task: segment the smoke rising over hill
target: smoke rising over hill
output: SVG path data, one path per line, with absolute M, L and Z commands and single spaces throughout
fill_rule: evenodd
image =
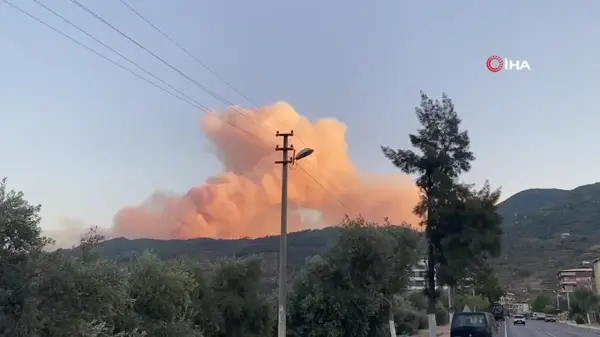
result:
M 367 219 L 380 222 L 387 216 L 391 223 L 418 223 L 412 211 L 418 199 L 418 191 L 409 177 L 400 173 L 387 175 L 359 172 L 350 160 L 346 140 L 346 126 L 334 119 L 324 118 L 313 123 L 301 116 L 287 103 L 280 102 L 254 111 L 231 108 L 218 114 L 205 114 L 200 123 L 200 130 L 214 143 L 214 150 L 223 167 L 222 172 L 191 188 L 185 195 L 175 196 L 158 192 L 139 206 L 127 207 L 117 212 L 108 237 L 170 239 L 181 239 L 201 237 L 232 238 L 265 236 L 278 233 L 280 224 L 281 166 L 273 162 L 281 159 L 281 153 L 274 150 L 276 145 L 281 145 L 281 137 L 275 137 L 275 131 L 288 132 L 293 129 L 295 136 L 289 138 L 297 150 L 307 146 L 316 150 L 312 155 L 299 161 L 289 172 L 289 231 L 337 224 L 345 214 L 352 216 L 360 214 Z M 313 216 L 306 216 L 306 210 L 312 210 Z M 234 128 L 228 121 L 246 131 Z
M 416 223 L 412 210 L 418 199 L 418 194 L 413 182 L 403 174 L 380 176 L 358 172 L 349 157 L 346 141 L 346 126 L 333 119 L 322 119 L 314 123 L 299 115 L 290 105 L 281 102 L 260 109 L 243 111 L 239 108 L 231 108 L 219 114 L 206 114 L 201 121 L 200 130 L 212 141 L 217 157 L 223 165 L 223 171 L 219 174 L 209 178 L 202 184 L 191 188 L 185 195 L 175 196 L 156 194 L 140 206 L 124 208 L 115 215 L 111 236 L 122 236 L 130 238 L 152 238 L 161 239 L 207 237 L 227 238 L 256 237 L 278 233 L 280 224 L 281 166 L 273 163 L 280 159 L 281 153 L 273 150 L 282 139 L 274 136 L 275 131 L 288 132 L 293 129 L 296 136 L 290 138 L 296 148 L 309 147 L 316 149 L 313 155 L 297 162 L 298 167 L 289 170 L 289 227 L 291 231 L 337 223 L 347 213 L 352 216 L 360 213 L 369 220 L 380 221 L 387 216 L 392 223 Z M 318 218 L 303 216 L 303 209 L 317 211 L 322 215 Z M 246 132 L 234 127 L 227 121 L 237 125 Z

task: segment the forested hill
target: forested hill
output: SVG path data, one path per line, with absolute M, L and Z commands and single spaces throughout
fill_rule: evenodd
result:
M 102 255 L 121 262 L 127 262 L 144 251 L 152 251 L 162 258 L 167 259 L 182 256 L 190 257 L 203 262 L 208 269 L 217 259 L 227 257 L 242 257 L 260 256 L 263 260 L 263 273 L 265 278 L 264 289 L 269 290 L 275 288 L 277 279 L 278 267 L 279 236 L 270 236 L 265 238 L 251 239 L 224 240 L 204 238 L 185 240 L 155 240 L 145 239 L 129 240 L 121 238 L 104 242 L 102 248 Z M 307 258 L 323 253 L 336 240 L 340 233 L 340 229 L 335 227 L 318 230 L 309 230 L 288 234 L 288 272 L 293 277 L 304 265 Z
M 584 260 L 592 260 L 600 255 L 600 182 L 578 187 L 572 190 L 548 189 L 529 189 L 516 194 L 499 205 L 499 211 L 504 219 L 503 256 L 497 260 L 496 266 L 502 279 L 514 288 L 554 289 L 556 272 L 560 269 L 577 266 Z
M 145 239 L 129 240 L 121 238 L 106 241 L 103 245 L 102 254 L 111 259 L 123 261 L 128 260 L 140 252 L 147 250 L 153 251 L 163 258 L 171 258 L 182 255 L 205 259 L 211 261 L 221 257 L 243 257 L 258 254 L 279 253 L 279 236 L 270 236 L 265 238 L 251 239 L 223 240 L 219 239 L 202 238 L 186 240 L 157 240 Z M 291 260 L 303 262 L 305 257 L 319 254 L 328 248 L 331 243 L 338 237 L 340 230 L 334 226 L 319 230 L 307 230 L 288 234 L 288 254 Z
M 531 189 L 520 192 L 507 199 L 499 205 L 499 212 L 504 218 L 504 228 L 503 255 L 494 262 L 502 280 L 512 288 L 554 288 L 556 270 L 578 264 L 583 260 L 589 260 L 600 255 L 600 183 L 577 187 L 571 191 L 556 189 Z M 165 241 L 144 239 L 136 240 L 116 239 L 104 242 L 103 255 L 115 260 L 127 261 L 137 254 L 146 250 L 152 250 L 162 257 L 167 258 L 184 255 L 200 259 L 209 263 L 220 257 L 241 257 L 253 255 L 262 255 L 266 262 L 267 278 L 274 280 L 277 269 L 277 255 L 279 247 L 279 236 L 272 236 L 257 239 L 221 240 L 201 238 L 202 239 Z M 332 227 L 319 230 L 310 230 L 288 234 L 288 249 L 290 272 L 297 270 L 303 265 L 307 257 L 319 254 L 326 250 L 339 234 L 339 228 Z M 569 237 L 564 237 L 563 233 L 568 233 Z

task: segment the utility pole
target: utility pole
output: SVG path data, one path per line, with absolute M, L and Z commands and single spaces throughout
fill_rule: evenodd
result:
M 276 137 L 283 137 L 283 147 L 276 146 L 276 151 L 282 151 L 282 160 L 274 162 L 282 165 L 282 185 L 281 208 L 281 228 L 280 239 L 279 266 L 278 317 L 278 337 L 286 337 L 287 303 L 287 220 L 288 164 L 295 162 L 293 157 L 289 157 L 289 152 L 295 150 L 289 143 L 289 138 L 294 135 L 293 131 L 286 133 L 281 133 L 277 130 Z
M 454 312 L 453 314 L 453 305 L 452 301 L 453 289 L 451 286 L 448 286 L 448 303 L 449 325 L 450 323 L 451 325 Z

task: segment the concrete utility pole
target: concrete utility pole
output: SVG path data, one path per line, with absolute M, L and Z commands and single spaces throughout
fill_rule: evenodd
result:
M 287 301 L 287 208 L 288 176 L 288 164 L 292 164 L 299 160 L 309 156 L 315 151 L 310 148 L 305 148 L 297 153 L 292 145 L 289 144 L 289 138 L 294 136 L 294 132 L 284 133 L 277 132 L 275 137 L 283 137 L 283 147 L 276 146 L 275 151 L 282 151 L 282 160 L 274 162 L 282 165 L 282 186 L 281 209 L 281 227 L 280 240 L 279 263 L 279 279 L 278 284 L 279 288 L 278 295 L 278 337 L 286 337 Z M 290 151 L 292 154 L 290 157 Z
M 293 130 L 289 133 L 281 133 L 277 130 L 276 137 L 283 137 L 283 147 L 277 146 L 275 150 L 282 152 L 282 160 L 274 162 L 282 165 L 282 185 L 281 208 L 281 230 L 280 237 L 279 260 L 279 279 L 278 283 L 279 288 L 278 295 L 278 337 L 286 337 L 287 301 L 287 205 L 288 171 L 288 164 L 293 163 L 294 158 L 289 156 L 289 152 L 295 150 L 289 144 L 289 137 L 293 136 Z
M 448 304 L 449 324 L 451 324 L 454 312 L 453 311 L 452 295 L 453 295 L 452 287 L 450 286 L 448 286 Z

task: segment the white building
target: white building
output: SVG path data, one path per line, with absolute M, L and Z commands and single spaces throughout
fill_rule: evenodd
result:
M 515 294 L 510 292 L 506 292 L 503 296 L 500 297 L 500 303 L 505 306 L 507 306 L 514 303 L 515 299 Z
M 426 278 L 427 274 L 427 260 L 420 260 L 413 268 L 411 274 L 409 278 L 409 285 L 408 289 L 414 291 L 421 291 L 425 289 L 427 280 Z M 442 287 L 445 289 L 447 287 Z M 437 283 L 436 286 L 437 288 Z
M 530 308 L 528 303 L 513 303 L 509 305 L 509 310 L 513 313 L 522 314 L 530 312 Z

